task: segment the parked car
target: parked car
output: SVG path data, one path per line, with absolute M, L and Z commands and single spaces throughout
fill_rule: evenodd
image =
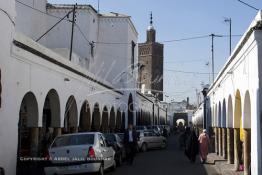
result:
M 123 141 L 118 135 L 118 134 L 111 133 L 108 133 L 104 134 L 104 135 L 107 141 L 110 145 L 113 145 L 113 147 L 116 153 L 115 156 L 115 158 L 117 165 L 121 166 L 122 162 L 126 157 L 126 153 L 125 148 L 123 142 Z
M 153 131 L 161 135 L 162 133 L 162 132 L 161 128 L 157 125 L 149 125 L 151 126 L 147 126 L 147 130 L 155 130 Z
M 123 144 L 124 141 L 124 133 L 116 133 L 119 137 L 121 140 Z
M 103 175 L 105 169 L 110 169 L 110 167 L 113 171 L 116 167 L 115 156 L 115 152 L 113 148 L 107 144 L 105 139 L 102 133 L 98 132 L 84 132 L 82 133 L 68 134 L 56 137 L 51 145 L 49 149 L 50 163 L 47 167 L 44 168 L 46 175 L 63 174 L 67 174 L 96 172 L 98 174 Z
M 158 133 L 157 133 L 153 130 L 149 131 L 140 131 L 138 137 L 138 147 L 142 152 L 146 152 L 148 149 L 157 148 L 166 148 L 167 144 L 166 138 L 162 136 Z

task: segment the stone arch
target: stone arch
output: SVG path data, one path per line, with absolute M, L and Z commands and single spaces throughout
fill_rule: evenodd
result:
M 242 125 L 243 125 L 243 129 L 244 128 L 250 129 L 251 127 L 251 104 L 249 91 L 247 91 L 245 95 L 244 102 L 243 120 Z
M 38 156 L 38 124 L 39 116 L 38 105 L 37 100 L 35 96 L 32 92 L 29 92 L 24 95 L 20 107 L 19 115 L 18 130 L 18 137 L 17 158 L 17 165 L 16 170 L 18 174 L 25 171 L 27 169 L 24 164 L 25 162 L 21 161 L 19 157 L 31 157 Z
M 218 127 L 221 127 L 222 116 L 221 103 L 222 102 L 219 102 L 218 109 L 218 116 L 217 120 L 218 124 Z
M 134 124 L 134 120 L 133 122 L 134 118 L 134 113 L 133 98 L 131 92 L 128 99 L 128 124 Z
M 104 132 L 108 132 L 109 126 L 109 116 L 107 107 L 105 106 L 103 109 L 102 116 L 101 131 Z
M 216 103 L 215 108 L 215 127 L 218 127 L 218 107 Z
M 99 105 L 97 102 L 94 106 L 93 112 L 92 115 L 91 130 L 94 131 L 98 131 L 100 130 L 101 122 L 101 117 Z
M 242 143 L 240 143 L 244 141 L 244 134 L 242 126 L 242 104 L 241 95 L 239 90 L 237 90 L 236 93 L 235 97 L 234 114 L 233 122 L 234 132 L 234 159 L 235 167 L 239 167 L 239 165 L 242 161 L 243 163 L 242 156 L 243 152 L 242 151 Z
M 80 132 L 84 132 L 92 130 L 91 129 L 91 111 L 89 103 L 87 100 L 85 100 L 81 108 L 80 115 L 79 130 Z
M 125 120 L 126 122 L 125 112 L 122 112 L 122 114 L 121 119 L 122 117 L 121 126 L 121 130 L 124 131 L 125 129 L 125 122 L 126 124 Z
M 228 105 L 227 110 L 227 124 L 226 122 L 227 127 L 233 128 L 233 104 L 231 95 L 229 95 L 228 100 L 228 102 L 227 107 Z
M 19 118 L 18 129 L 18 157 L 23 156 L 29 156 L 33 154 L 30 145 L 30 128 L 37 127 L 38 127 L 39 114 L 38 111 L 38 104 L 35 96 L 32 92 L 28 92 L 24 96 L 20 106 Z
M 214 123 L 215 119 L 215 115 L 214 117 L 215 112 L 214 108 L 215 109 L 213 105 L 212 107 L 212 127 L 216 126 L 215 125 L 215 121 Z
M 242 117 L 242 112 L 241 101 L 241 97 L 240 92 L 238 89 L 235 96 L 235 100 L 234 115 L 234 119 L 233 124 L 234 128 L 240 128 L 241 121 Z
M 50 126 L 55 127 L 60 127 L 61 122 L 61 118 L 60 101 L 59 96 L 56 90 L 55 89 L 51 89 L 48 93 L 46 97 L 45 102 L 44 111 L 46 107 L 50 110 L 50 118 L 51 116 Z M 43 114 L 44 112 L 43 110 Z
M 116 121 L 116 127 L 117 131 L 120 131 L 121 127 L 121 113 L 119 109 L 117 110 Z
M 67 102 L 66 105 L 65 112 L 64 125 L 64 129 L 63 133 L 72 133 L 77 132 L 78 121 L 78 117 L 77 104 L 74 96 L 73 95 L 69 97 Z
M 226 126 L 226 117 L 227 119 L 226 112 L 226 101 L 227 100 L 223 99 L 222 108 L 222 115 L 221 122 L 221 126 L 225 128 Z
M 114 132 L 113 131 L 115 130 L 116 126 L 116 119 L 114 107 L 112 107 L 110 111 L 110 118 L 109 125 L 110 131 Z
M 58 131 L 57 128 L 60 128 L 61 122 L 60 102 L 58 94 L 56 90 L 55 89 L 51 89 L 47 94 L 45 99 L 42 116 L 42 126 L 39 131 L 39 143 L 43 143 L 39 145 L 39 150 L 40 156 L 45 156 L 53 138 L 61 133 L 61 130 Z

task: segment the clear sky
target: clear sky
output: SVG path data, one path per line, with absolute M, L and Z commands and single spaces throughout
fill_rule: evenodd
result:
M 238 35 L 242 35 L 246 30 L 257 13 L 257 11 L 244 5 L 236 0 L 138 0 L 100 0 L 100 13 L 115 12 L 126 14 L 132 16 L 132 20 L 139 34 L 139 42 L 145 42 L 146 30 L 149 23 L 149 15 L 151 10 L 153 13 L 154 26 L 157 32 L 157 39 L 159 42 L 169 40 L 180 39 L 208 35 L 212 33 L 222 35 L 229 35 L 229 25 L 223 21 L 227 17 L 232 18 L 232 34 Z M 164 90 L 169 97 L 166 98 L 167 102 L 171 100 L 180 101 L 189 97 L 191 102 L 196 102 L 196 89 L 200 90 L 202 81 L 205 84 L 209 83 L 209 74 L 185 73 L 176 71 L 193 72 L 202 72 L 207 73 L 211 72 L 211 67 L 205 64 L 211 61 L 211 37 L 199 39 L 184 41 L 165 43 L 164 48 Z M 219 72 L 222 67 L 228 58 L 229 54 L 229 37 L 215 38 L 215 72 Z M 67 3 L 90 4 L 97 10 L 98 0 L 47 0 L 51 3 Z M 262 0 L 242 0 L 248 3 L 259 9 L 262 8 Z M 232 37 L 232 48 L 234 48 L 240 37 Z

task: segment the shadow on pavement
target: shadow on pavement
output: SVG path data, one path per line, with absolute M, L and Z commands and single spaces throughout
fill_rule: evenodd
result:
M 176 175 L 174 174 L 181 175 L 219 175 L 214 169 L 212 164 L 204 164 L 204 165 L 200 163 L 199 157 L 197 157 L 197 161 L 195 163 L 191 163 L 184 154 L 183 150 L 179 148 L 177 136 L 171 136 L 168 140 L 168 146 L 166 149 L 158 150 L 151 150 L 147 152 L 143 153 L 138 153 L 132 166 L 128 165 L 123 165 L 117 168 L 115 172 L 105 173 L 108 175 L 135 175 L 133 174 L 140 175 Z

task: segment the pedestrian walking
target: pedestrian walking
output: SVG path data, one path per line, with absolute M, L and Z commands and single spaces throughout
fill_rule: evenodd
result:
M 199 146 L 198 139 L 194 130 L 191 131 L 186 143 L 185 154 L 189 159 L 192 163 L 194 163 L 196 159 L 196 156 L 199 152 Z
M 163 135 L 166 139 L 168 137 L 168 133 L 166 127 L 164 126 L 163 131 Z
M 135 130 L 133 129 L 133 125 L 131 124 L 129 124 L 127 129 L 124 134 L 124 143 L 127 155 L 127 161 L 131 166 L 133 163 L 133 161 L 136 154 L 137 146 L 137 134 Z
M 205 164 L 204 163 L 206 162 L 208 153 L 209 139 L 209 137 L 205 128 L 202 133 L 200 135 L 198 139 L 200 148 L 200 153 L 201 163 Z

